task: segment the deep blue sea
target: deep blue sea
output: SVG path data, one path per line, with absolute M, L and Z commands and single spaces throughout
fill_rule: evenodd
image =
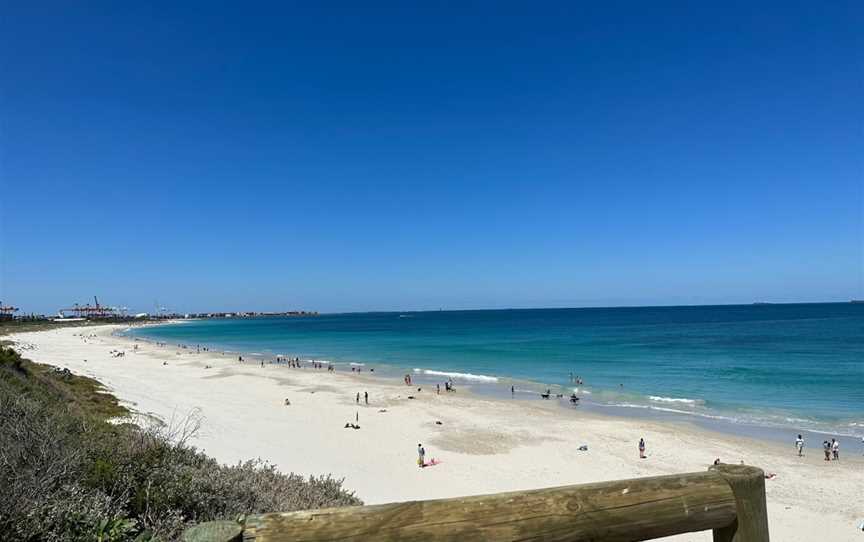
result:
M 411 371 L 429 382 L 453 377 L 455 384 L 509 390 L 514 383 L 520 392 L 533 394 L 546 387 L 568 395 L 573 390 L 596 407 L 628 408 L 643 412 L 671 413 L 740 423 L 821 431 L 852 436 L 864 436 L 864 303 L 713 306 L 451 311 L 329 314 L 311 317 L 275 317 L 197 320 L 179 324 L 134 329 L 130 333 L 140 337 L 258 355 L 266 359 L 280 354 L 377 368 L 378 374 Z M 572 383 L 571 374 L 585 381 L 581 386 Z

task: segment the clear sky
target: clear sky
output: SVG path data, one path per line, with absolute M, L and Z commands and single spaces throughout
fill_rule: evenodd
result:
M 365 310 L 846 300 L 864 296 L 864 180 L 864 1 L 841 2 L 302 2 L 254 3 L 232 2 L 6 2 L 0 22 L 0 211 L 0 300 L 42 313 L 97 296 L 106 303 L 150 311 L 155 301 L 175 311 L 257 309 Z

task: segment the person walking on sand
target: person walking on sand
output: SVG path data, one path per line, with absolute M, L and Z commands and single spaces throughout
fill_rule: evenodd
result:
M 645 452 L 646 447 L 645 443 L 644 438 L 640 438 L 639 444 L 638 445 L 639 455 L 640 459 L 646 459 Z
M 368 405 L 369 403 L 368 398 L 369 396 L 368 391 L 366 392 L 364 392 L 364 396 L 365 404 Z
M 421 468 L 425 466 L 425 450 L 422 445 L 423 444 L 418 443 L 418 466 Z
M 839 441 L 835 439 L 832 439 L 832 448 L 833 460 L 839 460 Z
M 803 457 L 804 442 L 803 438 L 801 434 L 799 434 L 796 439 L 795 442 L 795 446 L 797 450 L 798 454 L 799 457 Z
M 360 396 L 359 392 L 357 392 L 356 397 L 356 403 L 359 404 L 359 400 Z

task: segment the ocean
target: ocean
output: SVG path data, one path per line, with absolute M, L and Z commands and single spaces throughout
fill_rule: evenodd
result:
M 507 393 L 513 385 L 522 398 L 538 398 L 537 392 L 550 388 L 553 393 L 577 393 L 586 407 L 621 414 L 675 416 L 686 419 L 716 420 L 741 426 L 778 428 L 864 438 L 864 304 L 834 303 L 830 304 L 777 304 L 706 306 L 348 313 L 301 317 L 271 317 L 194 320 L 176 324 L 130 329 L 128 333 L 145 339 L 202 346 L 270 359 L 279 354 L 373 368 L 381 375 L 412 373 L 423 382 L 432 383 L 452 378 L 456 386 L 469 386 L 483 393 Z

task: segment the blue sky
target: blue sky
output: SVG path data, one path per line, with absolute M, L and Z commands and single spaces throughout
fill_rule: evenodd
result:
M 864 296 L 864 180 L 864 3 L 667 2 L 237 3 L 17 3 L 4 6 L 0 95 L 0 300 L 44 313 L 98 294 L 104 302 L 148 311 L 157 302 L 178 311 L 305 308 L 320 311 L 841 300 Z

